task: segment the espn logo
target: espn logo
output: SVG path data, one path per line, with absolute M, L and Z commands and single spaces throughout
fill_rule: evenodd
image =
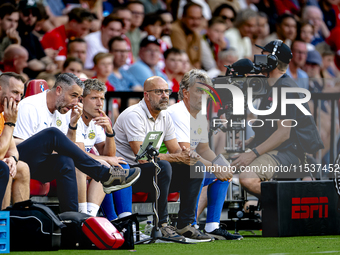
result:
M 326 197 L 304 197 L 302 198 L 292 198 L 292 211 L 291 218 L 294 219 L 302 219 L 313 218 L 314 216 L 314 212 L 318 210 L 318 214 L 319 218 L 328 218 L 328 198 Z

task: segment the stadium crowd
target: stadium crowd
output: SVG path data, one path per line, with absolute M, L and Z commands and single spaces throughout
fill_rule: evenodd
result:
M 136 163 L 134 159 L 147 133 L 154 130 L 162 131 L 163 147 L 167 153 L 161 154 L 159 164 L 161 171 L 158 178 L 161 194 L 159 200 L 160 228 L 164 237 L 182 240 L 202 242 L 214 239 L 241 240 L 242 236 L 230 233 L 219 224 L 223 204 L 232 173 L 203 174 L 192 177 L 188 166 L 208 166 L 217 155 L 223 152 L 226 137 L 219 133 L 213 149 L 208 146 L 207 123 L 197 122 L 197 133 L 201 134 L 193 146 L 190 140 L 188 119 L 195 118 L 202 106 L 191 103 L 195 97 L 198 103 L 203 88 L 196 81 L 211 85 L 211 79 L 226 72 L 225 66 L 244 58 L 254 61 L 254 54 L 271 53 L 275 47 L 285 53 L 280 60 L 286 64 L 279 77 L 285 73 L 301 88 L 314 92 L 340 93 L 340 39 L 340 0 L 281 0 L 277 1 L 261 0 L 77 0 L 0 0 L 0 104 L 1 115 L 0 122 L 0 149 L 1 163 L 0 204 L 4 208 L 10 204 L 29 199 L 29 178 L 47 182 L 56 179 L 60 204 L 60 211 L 76 211 L 96 215 L 100 207 L 109 220 L 130 215 L 132 211 L 132 192 L 154 192 L 152 181 L 153 165 L 144 161 Z M 324 163 L 329 163 L 331 110 L 327 99 L 321 102 L 320 136 L 323 142 L 322 157 Z M 130 98 L 126 111 L 119 111 L 123 98 L 115 98 L 108 109 L 111 113 L 108 117 L 103 110 L 106 91 L 121 92 L 144 92 L 143 99 Z M 180 208 L 177 228 L 168 224 L 167 200 L 168 192 L 180 191 Z M 50 90 L 21 100 L 28 80 L 45 79 Z M 239 181 L 248 192 L 260 198 L 260 194 L 248 175 Z M 197 219 L 204 207 L 208 208 L 207 222 L 203 233 L 196 228 Z M 178 92 L 180 102 L 169 107 L 171 92 Z M 244 153 L 233 164 L 251 164 Z M 255 47 L 268 45 L 275 40 L 280 40 L 285 44 L 266 48 Z M 257 148 L 252 156 L 257 157 L 271 150 Z M 256 176 L 258 182 L 271 179 L 273 176 Z M 338 142 L 338 121 L 336 121 L 336 138 Z M 301 164 L 301 158 L 295 157 L 295 163 Z M 246 138 L 253 139 L 251 130 Z M 312 100 L 308 105 L 313 109 Z M 264 141 L 256 140 L 258 145 Z M 91 178 L 90 185 L 85 183 Z

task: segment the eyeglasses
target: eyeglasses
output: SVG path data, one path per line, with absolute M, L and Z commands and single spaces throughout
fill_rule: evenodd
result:
M 161 89 L 155 89 L 147 91 L 148 92 L 155 91 L 153 92 L 157 95 L 162 95 L 163 93 L 163 92 L 167 95 L 171 95 L 172 91 L 171 89 L 163 89 L 165 90 Z
M 34 8 L 30 9 L 26 9 L 22 10 L 22 12 L 23 16 L 28 17 L 31 13 L 32 15 L 33 16 L 38 16 L 38 9 Z
M 225 20 L 229 19 L 231 22 L 234 22 L 235 18 L 233 16 L 233 18 L 225 16 L 226 15 L 222 15 L 221 18 L 223 18 Z

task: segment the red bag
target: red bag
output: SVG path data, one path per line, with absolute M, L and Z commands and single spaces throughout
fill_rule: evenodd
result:
M 124 242 L 124 238 L 119 232 L 106 218 L 100 217 L 91 217 L 86 220 L 82 226 L 82 230 L 89 239 L 100 249 L 106 250 L 115 249 L 119 248 Z

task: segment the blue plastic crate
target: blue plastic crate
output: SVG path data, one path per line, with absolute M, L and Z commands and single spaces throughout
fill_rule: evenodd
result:
M 5 211 L 0 211 L 0 253 L 9 253 L 10 251 L 10 216 L 9 212 Z

